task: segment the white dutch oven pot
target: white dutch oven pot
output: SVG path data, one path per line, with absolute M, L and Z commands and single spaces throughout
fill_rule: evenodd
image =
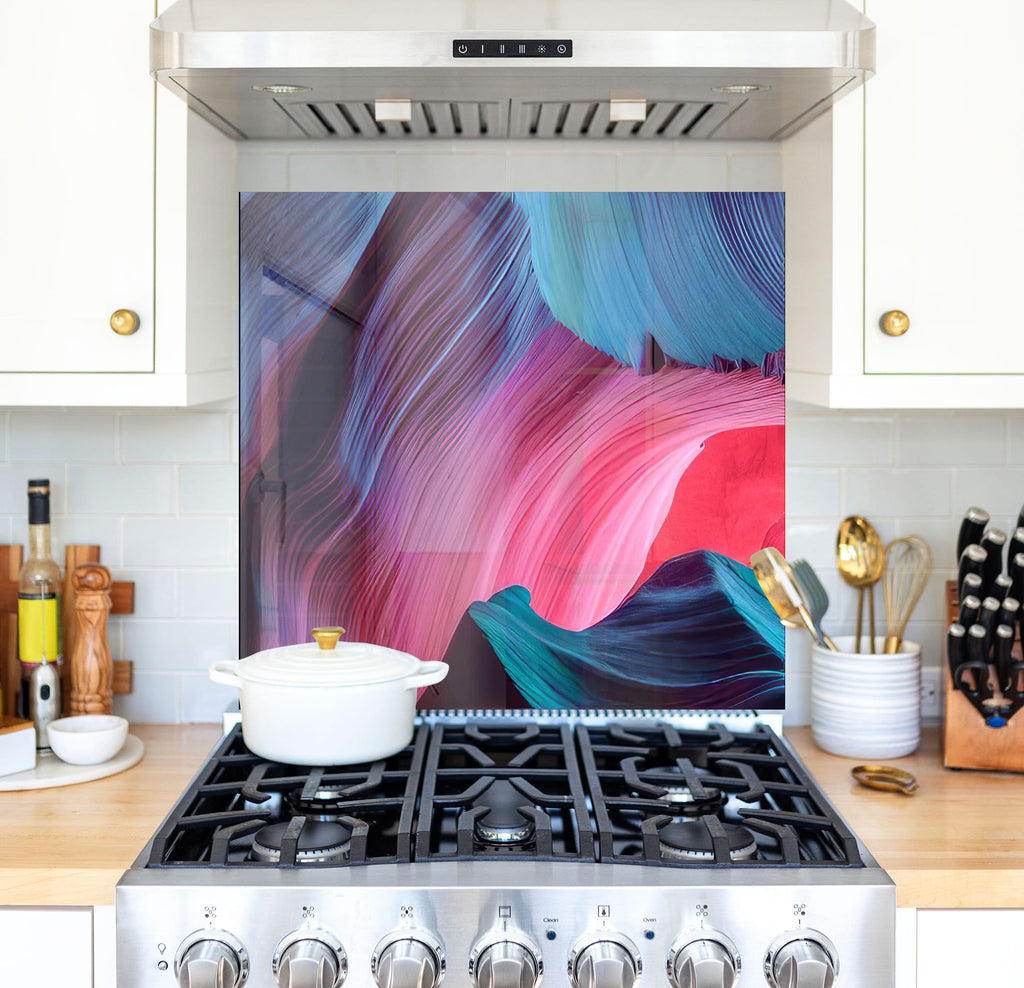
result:
M 402 750 L 412 739 L 417 689 L 442 681 L 448 673 L 448 665 L 440 661 L 424 662 L 407 653 L 366 643 L 337 642 L 344 628 L 313 629 L 317 642 L 265 650 L 238 661 L 219 661 L 208 668 L 212 681 L 239 688 L 243 739 L 252 752 L 272 761 L 309 766 L 326 766 L 360 763 L 385 757 Z

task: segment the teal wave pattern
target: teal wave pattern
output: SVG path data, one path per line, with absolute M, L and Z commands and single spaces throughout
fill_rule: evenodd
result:
M 784 631 L 749 568 L 714 551 L 696 551 L 667 561 L 623 604 L 593 626 L 580 631 L 566 630 L 542 619 L 531 607 L 529 590 L 513 585 L 468 610 L 527 703 L 538 708 L 584 707 L 698 709 L 746 707 L 771 709 L 784 707 Z

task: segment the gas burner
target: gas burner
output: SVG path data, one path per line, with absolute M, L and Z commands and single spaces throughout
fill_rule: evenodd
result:
M 669 860 L 685 862 L 714 862 L 712 837 L 706 825 L 699 821 L 670 823 L 657 831 L 663 856 Z M 733 862 L 749 860 L 756 854 L 757 849 L 754 835 L 744 827 L 732 824 L 722 824 L 728 838 L 730 858 Z
M 348 859 L 352 832 L 338 823 L 307 820 L 299 834 L 296 864 L 344 862 Z M 291 823 L 283 822 L 269 825 L 259 830 L 253 839 L 252 856 L 255 860 L 273 863 L 280 862 L 283 839 Z
M 673 786 L 667 788 L 665 793 L 658 798 L 669 805 L 668 813 L 673 816 L 694 817 L 718 813 L 726 804 L 727 798 L 720 790 L 712 788 L 704 789 L 704 794 L 698 798 L 688 786 Z
M 524 798 L 509 781 L 499 779 L 492 782 L 484 792 L 472 804 L 473 809 L 486 808 L 487 812 L 480 815 L 474 822 L 474 833 L 477 840 L 484 844 L 510 845 L 527 843 L 535 836 L 535 823 L 520 814 L 517 808 L 525 804 Z

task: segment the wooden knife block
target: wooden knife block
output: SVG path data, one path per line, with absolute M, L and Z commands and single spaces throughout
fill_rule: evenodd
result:
M 18 657 L 18 630 L 17 626 L 18 576 L 23 560 L 23 547 L 19 545 L 0 545 L 0 688 L 3 694 L 0 715 L 10 716 L 14 714 L 21 685 L 21 672 Z M 67 545 L 65 551 L 64 580 L 62 607 L 63 642 L 62 693 L 65 716 L 69 711 L 68 659 L 72 653 L 77 626 L 74 588 L 69 577 L 81 563 L 100 563 L 100 547 L 93 545 Z M 134 612 L 134 582 L 114 582 L 110 587 L 111 614 L 129 614 Z M 132 661 L 120 660 L 113 663 L 113 694 L 126 694 L 131 692 Z
M 948 768 L 962 768 L 1024 772 L 1024 707 L 1020 710 L 1001 728 L 989 728 L 970 701 L 962 692 L 953 688 L 951 675 L 944 651 L 941 664 L 945 686 L 945 709 L 943 726 L 944 744 L 944 765 Z M 956 580 L 946 582 L 947 627 L 956 621 L 959 611 Z M 1021 645 L 1018 627 L 1017 639 L 1013 648 L 1013 655 L 1019 659 L 1021 655 Z

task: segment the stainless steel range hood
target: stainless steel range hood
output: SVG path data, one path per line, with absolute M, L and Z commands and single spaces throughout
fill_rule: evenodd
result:
M 842 0 L 391 0 L 179 0 L 151 25 L 151 70 L 155 77 L 228 135 L 238 139 L 564 139 L 627 138 L 668 140 L 712 138 L 778 140 L 798 130 L 872 75 L 874 68 L 874 24 Z

